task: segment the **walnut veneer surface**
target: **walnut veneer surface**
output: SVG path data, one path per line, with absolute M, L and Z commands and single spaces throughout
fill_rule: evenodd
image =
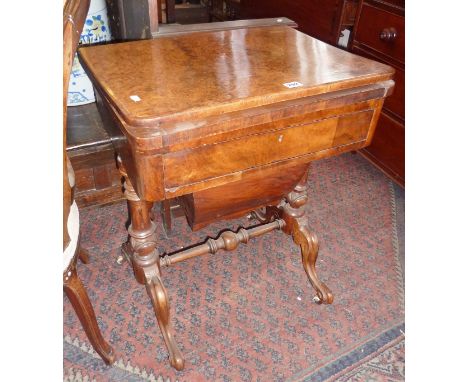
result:
M 254 28 L 188 35 L 118 44 L 112 44 L 80 49 L 80 56 L 92 77 L 98 78 L 99 86 L 127 123 L 140 126 L 148 126 L 155 123 L 173 122 L 249 108 L 371 83 L 392 78 L 393 72 L 388 66 L 347 53 L 288 27 Z M 282 84 L 294 81 L 302 82 L 303 87 L 288 89 Z M 134 94 L 142 100 L 137 103 L 131 99 Z M 101 65 L 102 62 L 119 63 L 111 65 Z

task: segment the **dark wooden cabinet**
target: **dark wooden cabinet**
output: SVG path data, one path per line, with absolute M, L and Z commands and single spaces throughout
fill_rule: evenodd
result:
M 359 4 L 351 50 L 355 53 L 393 66 L 396 70 L 394 79 L 395 85 L 393 95 L 387 98 L 384 104 L 382 114 L 375 132 L 374 138 L 371 145 L 361 150 L 362 154 L 403 187 L 405 179 L 405 35 L 404 0 L 361 0 Z
M 295 21 L 298 25 L 300 31 L 330 44 L 337 45 L 342 29 L 353 27 L 357 6 L 357 0 L 298 0 L 294 1 L 280 0 L 241 0 L 240 5 L 240 13 L 239 18 L 243 19 L 273 17 L 286 17 Z
M 85 207 L 93 205 L 101 205 L 117 201 L 123 198 L 121 187 L 121 177 L 116 167 L 115 152 L 110 138 L 104 129 L 102 120 L 96 108 L 96 102 L 86 105 L 69 107 L 67 115 L 67 153 L 75 173 L 75 199 L 79 207 Z

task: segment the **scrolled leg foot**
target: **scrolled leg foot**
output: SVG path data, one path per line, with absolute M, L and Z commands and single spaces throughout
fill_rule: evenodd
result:
M 185 362 L 181 352 L 179 349 L 174 337 L 172 326 L 170 322 L 170 307 L 167 292 L 163 284 L 159 275 L 154 274 L 147 279 L 146 286 L 147 292 L 151 299 L 152 303 L 158 322 L 161 331 L 169 353 L 169 358 L 171 366 L 178 370 L 183 370 Z
M 303 266 L 310 282 L 317 294 L 314 298 L 314 302 L 319 304 L 323 303 L 330 304 L 333 302 L 333 295 L 329 288 L 319 279 L 315 267 L 319 249 L 318 239 L 311 231 L 308 225 L 307 217 L 305 215 L 305 205 L 307 202 L 307 194 L 306 190 L 307 180 L 307 172 L 294 190 L 287 195 L 286 202 L 279 207 L 281 217 L 286 223 L 283 229 L 284 232 L 291 235 L 295 243 L 299 245 L 301 249 Z
M 307 226 L 303 227 L 298 226 L 293 231 L 293 239 L 296 244 L 300 245 L 302 256 L 302 261 L 304 269 L 310 282 L 318 294 L 314 298 L 314 302 L 320 304 L 325 303 L 330 305 L 333 301 L 333 295 L 328 287 L 322 282 L 320 280 L 317 275 L 315 266 L 318 255 L 319 247 L 318 240 L 315 234 L 312 234 Z

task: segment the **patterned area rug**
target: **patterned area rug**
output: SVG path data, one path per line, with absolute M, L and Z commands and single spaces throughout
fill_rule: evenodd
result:
M 335 294 L 333 305 L 317 305 L 313 302 L 314 292 L 301 265 L 300 250 L 288 236 L 276 231 L 255 239 L 233 251 L 199 257 L 163 269 L 163 280 L 170 296 L 172 320 L 177 341 L 186 360 L 185 370 L 178 372 L 169 366 L 166 349 L 144 287 L 137 283 L 128 264 L 117 265 L 121 243 L 126 239 L 126 203 L 81 211 L 82 245 L 93 255 L 89 265 L 78 264 L 78 272 L 88 291 L 104 336 L 113 346 L 117 356 L 116 364 L 107 367 L 91 347 L 68 300 L 64 296 L 64 381 L 73 381 L 390 381 L 404 381 L 404 282 L 402 273 L 404 221 L 399 215 L 403 212 L 404 192 L 358 155 L 347 154 L 338 157 L 315 162 L 310 170 L 308 214 L 310 225 L 319 237 L 321 247 L 317 267 L 319 275 Z M 157 216 L 160 251 L 169 252 L 216 236 L 221 229 L 252 225 L 247 219 L 214 224 L 193 234 L 184 219 L 177 219 L 171 238 L 166 237 Z

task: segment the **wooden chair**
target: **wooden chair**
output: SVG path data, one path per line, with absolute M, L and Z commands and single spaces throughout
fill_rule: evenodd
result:
M 77 274 L 76 269 L 77 256 L 85 263 L 89 262 L 88 254 L 79 247 L 79 211 L 73 197 L 74 177 L 73 170 L 66 154 L 67 93 L 69 80 L 74 57 L 84 23 L 89 7 L 90 0 L 65 0 L 63 11 L 63 132 L 63 288 L 79 318 L 91 344 L 107 364 L 111 364 L 114 360 L 113 349 L 103 338 L 97 323 L 93 308 L 86 291 Z

